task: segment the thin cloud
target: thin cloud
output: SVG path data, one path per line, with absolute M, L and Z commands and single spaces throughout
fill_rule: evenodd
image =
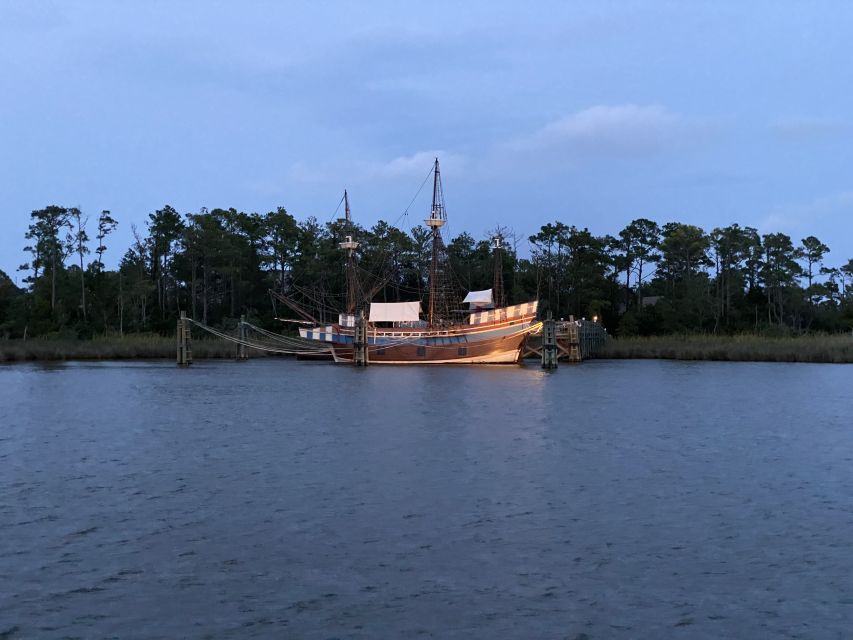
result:
M 329 171 L 310 166 L 305 162 L 300 160 L 293 163 L 289 168 L 286 175 L 286 179 L 292 183 L 305 184 L 321 184 L 327 182 L 331 177 Z
M 811 231 L 816 223 L 842 216 L 848 217 L 853 211 L 853 191 L 845 191 L 817 198 L 810 202 L 791 204 L 776 207 L 767 214 L 757 226 L 765 232 L 776 232 L 795 233 Z
M 329 183 L 346 175 L 350 184 L 358 182 L 364 183 L 379 179 L 393 179 L 427 175 L 431 169 L 435 158 L 439 158 L 443 170 L 448 170 L 458 175 L 468 163 L 466 158 L 458 153 L 441 150 L 425 150 L 406 155 L 398 156 L 386 161 L 339 160 L 335 162 L 316 165 L 300 160 L 290 164 L 286 177 L 289 182 L 301 184 L 318 184 Z
M 598 105 L 568 115 L 551 122 L 538 131 L 513 143 L 514 147 L 521 150 L 555 150 L 575 148 L 609 154 L 634 154 L 655 151 L 686 139 L 688 134 L 694 135 L 707 127 L 702 123 L 670 111 L 659 105 L 627 105 Z
M 439 158 L 442 168 L 448 169 L 457 174 L 463 169 L 466 163 L 465 157 L 457 153 L 440 150 L 417 151 L 410 155 L 399 156 L 384 163 L 375 163 L 367 166 L 367 172 L 370 176 L 379 177 L 396 177 L 417 175 L 422 174 L 426 175 L 435 159 Z
M 820 142 L 848 136 L 853 132 L 853 127 L 851 123 L 843 120 L 812 117 L 788 117 L 774 120 L 769 125 L 770 132 L 783 140 L 795 142 Z

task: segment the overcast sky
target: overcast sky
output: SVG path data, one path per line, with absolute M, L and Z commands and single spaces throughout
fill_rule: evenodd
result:
M 143 226 L 148 213 L 169 203 L 183 213 L 216 206 L 263 212 L 282 205 L 299 218 L 331 219 L 344 188 L 349 188 L 355 219 L 368 227 L 381 218 L 410 228 L 429 213 L 426 193 L 399 219 L 428 173 L 433 155 L 441 157 L 451 234 L 466 230 L 478 237 L 500 223 L 526 236 L 555 218 L 600 234 L 615 233 L 635 217 L 688 222 L 709 229 L 734 222 L 801 238 L 812 233 L 831 246 L 830 264 L 841 264 L 853 255 L 853 3 L 845 2 L 471 2 L 53 2 L 0 0 L 0 268 L 16 278 L 30 210 L 52 204 L 78 206 L 95 219 L 100 209 L 110 209 L 121 224 L 109 253 L 113 264 L 129 243 L 132 223 Z

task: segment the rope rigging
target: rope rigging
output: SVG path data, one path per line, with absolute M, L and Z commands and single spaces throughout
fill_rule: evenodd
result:
M 296 338 L 292 338 L 264 330 L 244 321 L 244 326 L 269 339 L 279 342 L 282 346 L 269 345 L 258 341 L 240 338 L 203 324 L 190 318 L 185 319 L 195 326 L 223 340 L 265 352 L 286 355 L 302 355 L 331 353 L 330 347 L 320 345 L 315 342 Z

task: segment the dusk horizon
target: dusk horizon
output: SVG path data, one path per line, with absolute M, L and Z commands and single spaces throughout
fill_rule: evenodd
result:
M 0 106 L 0 136 L 6 149 L 0 182 L 0 268 L 21 285 L 29 212 L 52 204 L 79 208 L 93 221 L 107 208 L 119 222 L 113 246 L 129 247 L 133 224 L 143 230 L 149 214 L 169 204 L 183 214 L 221 207 L 263 213 L 283 206 L 298 219 L 331 219 L 345 187 L 350 193 L 355 221 L 368 228 L 381 219 L 411 229 L 429 213 L 425 195 L 400 219 L 437 155 L 442 161 L 451 235 L 465 230 L 478 238 L 500 223 L 525 238 L 555 219 L 603 235 L 615 235 L 636 217 L 695 224 L 707 231 L 733 223 L 790 235 L 795 242 L 814 234 L 831 248 L 825 263 L 839 267 L 852 257 L 850 152 L 852 96 L 843 71 L 851 50 L 844 28 L 853 9 L 839 2 L 812 8 L 792 3 L 690 6 L 667 3 L 553 3 L 522 12 L 509 5 L 434 5 L 417 12 L 390 3 L 366 12 L 344 5 L 292 9 L 265 2 L 244 7 L 157 3 L 133 8 L 94 3 L 56 3 L 5 4 L 0 10 L 6 73 L 0 76 L 0 86 L 9 99 Z M 121 255 L 108 250 L 104 263 L 114 268 Z

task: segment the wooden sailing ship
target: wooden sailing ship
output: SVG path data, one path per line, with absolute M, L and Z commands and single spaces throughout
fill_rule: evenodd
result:
M 463 311 L 454 300 L 453 286 L 441 229 L 447 223 L 438 158 L 434 164 L 432 207 L 429 218 L 424 221 L 431 233 L 431 255 L 427 308 L 423 313 L 420 301 L 383 303 L 369 302 L 360 305 L 357 294 L 358 287 L 355 265 L 355 252 L 359 245 L 349 234 L 339 246 L 346 254 L 346 311 L 339 314 L 338 324 L 317 323 L 299 328 L 301 338 L 327 346 L 336 362 L 368 361 L 372 364 L 497 364 L 518 363 L 526 335 L 539 328 L 536 318 L 538 304 L 536 300 L 509 306 L 504 305 L 500 236 L 494 240 L 496 267 L 492 290 L 470 292 L 461 303 L 469 305 Z M 347 226 L 351 225 L 348 199 L 345 191 L 344 200 Z

